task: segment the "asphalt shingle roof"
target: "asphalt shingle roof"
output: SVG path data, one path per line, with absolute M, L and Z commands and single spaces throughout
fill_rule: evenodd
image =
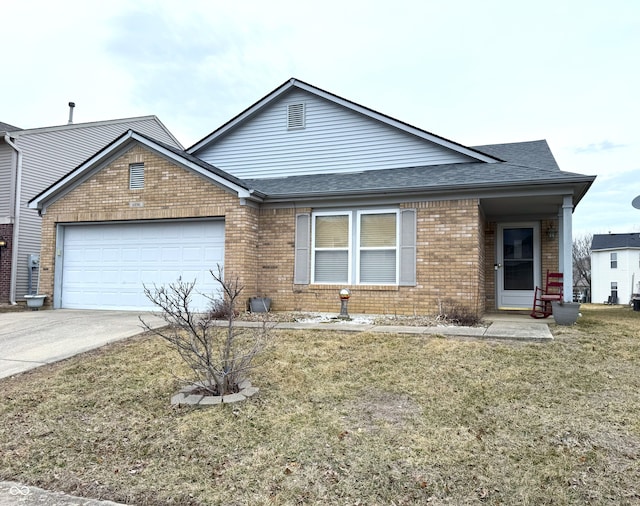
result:
M 474 146 L 473 149 L 477 150 L 506 161 L 532 167 L 560 169 L 545 139 L 533 141 L 510 143 L 479 146 Z
M 244 180 L 248 186 L 272 197 L 291 195 L 308 195 L 334 193 L 379 193 L 387 191 L 408 191 L 416 189 L 431 190 L 493 186 L 503 186 L 511 184 L 531 184 L 556 181 L 584 179 L 582 175 L 551 169 L 542 169 L 502 162 L 490 163 L 479 162 L 377 170 L 343 174 L 323 174 L 266 179 L 248 179 Z
M 139 136 L 144 137 L 183 158 L 243 188 L 253 190 L 267 198 L 278 198 L 350 194 L 359 195 L 417 191 L 431 191 L 541 184 L 564 181 L 571 182 L 583 181 L 586 176 L 568 172 L 560 171 L 546 142 L 540 141 L 485 146 L 474 148 L 501 159 L 510 159 L 510 161 L 490 163 L 478 162 L 395 168 L 347 173 L 336 173 L 270 178 L 240 179 L 182 150 L 136 132 Z
M 630 233 L 626 234 L 603 234 L 593 235 L 591 250 L 617 249 L 634 248 L 640 249 L 640 233 Z
M 22 130 L 21 128 L 2 122 L 0 122 L 0 132 L 9 132 Z

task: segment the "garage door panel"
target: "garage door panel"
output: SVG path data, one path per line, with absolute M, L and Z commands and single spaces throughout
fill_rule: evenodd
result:
M 119 249 L 113 248 L 104 248 L 102 251 L 102 260 L 105 262 L 118 262 L 120 259 L 120 253 Z
M 160 253 L 158 247 L 141 247 L 139 251 L 142 258 L 146 259 L 149 262 L 156 262 L 160 260 Z
M 177 263 L 181 258 L 182 249 L 175 247 L 163 247 L 161 253 L 161 257 L 162 255 L 161 262 L 172 262 Z
M 114 280 L 120 279 L 121 274 L 119 270 L 115 268 L 104 268 L 98 272 L 100 272 L 100 277 L 99 282 L 101 285 L 106 286 L 110 283 L 114 283 Z
M 196 291 L 211 294 L 220 292 L 208 270 L 215 270 L 217 264 L 223 265 L 224 255 L 224 221 L 213 221 L 89 225 L 65 226 L 63 261 L 61 285 L 61 307 L 72 308 L 151 310 L 157 309 L 144 295 L 144 285 L 150 288 L 176 282 L 180 277 L 185 281 L 197 280 Z M 194 307 L 199 310 L 208 309 L 209 301 L 202 295 L 194 293 L 193 299 Z
M 222 266 L 222 260 L 224 256 L 223 252 L 223 248 L 219 247 L 204 247 L 204 258 L 210 263 L 220 263 Z M 215 270 L 215 265 L 213 266 L 214 270 Z

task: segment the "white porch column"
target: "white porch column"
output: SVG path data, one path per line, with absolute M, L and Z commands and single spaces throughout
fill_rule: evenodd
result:
M 564 283 L 563 290 L 565 303 L 573 301 L 573 284 L 572 239 L 572 223 L 573 199 L 571 195 L 567 195 L 563 197 L 562 214 L 560 229 L 561 234 L 559 243 L 560 247 L 559 255 L 561 271 L 563 272 L 563 279 Z

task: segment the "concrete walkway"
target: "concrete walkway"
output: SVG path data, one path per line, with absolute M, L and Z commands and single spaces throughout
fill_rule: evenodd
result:
M 355 321 L 344 321 L 336 319 L 327 322 L 309 323 L 290 322 L 276 323 L 274 329 L 292 329 L 331 330 L 338 331 L 428 335 L 438 335 L 454 337 L 470 337 L 491 339 L 529 340 L 538 341 L 551 340 L 553 337 L 547 324 L 549 320 L 537 320 L 523 314 L 491 314 L 483 319 L 489 324 L 485 326 L 470 327 L 449 325 L 433 326 L 387 325 L 380 325 L 357 323 L 359 316 L 353 315 Z M 236 322 L 240 326 L 253 327 L 263 325 L 258 322 Z M 220 324 L 226 325 L 225 321 Z
M 0 378 L 6 377 L 67 358 L 143 332 L 138 313 L 123 311 L 73 310 L 44 310 L 0 313 Z M 344 321 L 335 319 L 325 323 L 306 323 L 288 322 L 275 324 L 276 329 L 304 329 L 403 334 L 436 335 L 462 337 L 542 341 L 553 339 L 546 320 L 536 320 L 524 315 L 496 314 L 484 318 L 491 325 L 475 327 L 449 326 L 422 327 L 403 325 L 379 325 L 356 323 L 361 319 L 354 315 L 354 321 Z M 142 316 L 146 322 L 155 327 L 164 325 L 164 321 L 148 312 Z M 240 326 L 257 326 L 262 324 L 255 322 L 236 322 Z

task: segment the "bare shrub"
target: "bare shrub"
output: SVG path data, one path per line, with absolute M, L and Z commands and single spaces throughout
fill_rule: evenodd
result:
M 269 329 L 266 318 L 262 322 L 262 326 L 255 328 L 239 328 L 233 324 L 237 313 L 235 308 L 243 288 L 237 279 L 224 279 L 219 266 L 216 273 L 209 271 L 222 290 L 222 298 L 205 295 L 211 302 L 210 310 L 200 314 L 191 308 L 191 298 L 195 288 L 195 282 L 187 282 L 180 279 L 166 286 L 144 287 L 144 292 L 148 299 L 160 309 L 159 315 L 168 324 L 165 328 L 154 329 L 141 318 L 140 319 L 145 329 L 164 339 L 174 347 L 191 370 L 194 376 L 190 382 L 202 386 L 203 392 L 215 395 L 227 395 L 238 391 L 238 384 L 246 379 L 256 357 L 265 349 L 269 335 Z M 221 325 L 219 320 L 222 315 L 226 321 L 226 325 Z
M 472 310 L 468 307 L 452 299 L 446 299 L 438 302 L 439 308 L 439 318 L 441 318 L 445 321 L 456 325 L 465 326 L 475 326 L 481 323 L 481 318 Z

